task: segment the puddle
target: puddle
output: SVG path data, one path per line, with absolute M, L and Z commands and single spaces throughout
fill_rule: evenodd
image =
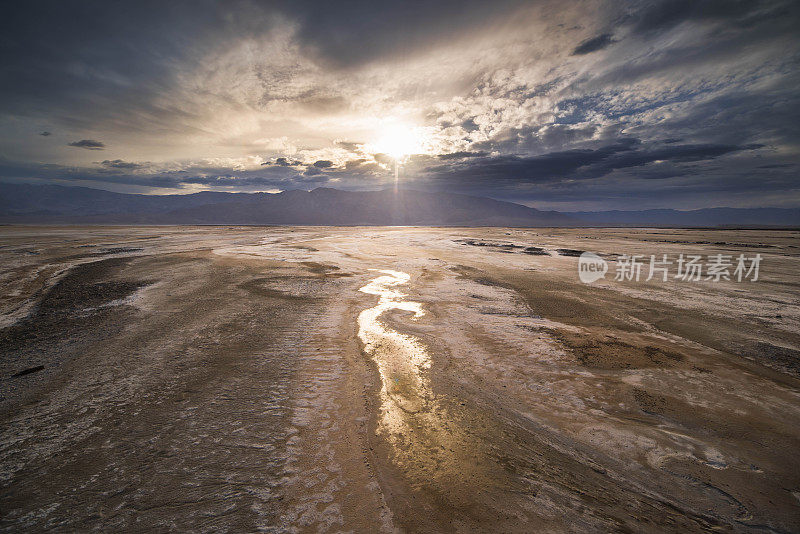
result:
M 460 413 L 464 411 L 463 404 L 445 394 L 434 394 L 430 375 L 431 355 L 420 339 L 391 329 L 380 319 L 385 312 L 396 310 L 408 312 L 412 321 L 424 316 L 425 312 L 421 303 L 409 300 L 399 288 L 410 281 L 410 276 L 405 272 L 382 270 L 380 275 L 361 288 L 361 292 L 380 297 L 377 304 L 362 311 L 358 316 L 359 336 L 364 345 L 364 350 L 375 362 L 381 378 L 380 407 L 377 432 L 391 446 L 393 463 L 403 470 L 414 488 L 433 487 L 440 491 L 451 491 L 465 481 L 487 480 L 483 468 L 475 460 L 485 454 L 474 432 L 467 432 L 460 416 L 451 408 L 458 405 Z
M 430 388 L 425 373 L 430 367 L 431 361 L 427 350 L 415 337 L 399 333 L 387 327 L 379 318 L 388 310 L 400 310 L 412 313 L 415 319 L 425 315 L 420 303 L 406 300 L 407 295 L 401 292 L 397 287 L 407 283 L 411 277 L 406 273 L 397 271 L 384 270 L 382 275 L 372 280 L 360 289 L 361 292 L 379 296 L 379 301 L 376 305 L 361 312 L 358 318 L 359 330 L 359 337 L 364 344 L 365 350 L 375 361 L 379 371 L 382 383 L 381 396 L 384 421 L 389 427 L 395 427 L 406 413 L 417 413 L 426 409 L 431 399 Z

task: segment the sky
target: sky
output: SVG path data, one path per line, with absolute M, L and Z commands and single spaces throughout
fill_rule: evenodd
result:
M 515 1 L 237 1 L 19 2 L 6 5 L 0 25 L 0 182 L 71 185 L 149 194 L 191 193 L 205 190 L 251 192 L 331 187 L 348 190 L 380 190 L 394 185 L 396 164 L 401 187 L 485 196 L 541 208 L 567 211 L 615 209 L 800 206 L 800 3 L 795 0 Z

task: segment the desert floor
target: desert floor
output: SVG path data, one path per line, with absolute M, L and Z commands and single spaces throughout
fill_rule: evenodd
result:
M 604 229 L 137 227 L 0 227 L 0 529 L 11 532 L 53 529 L 66 531 L 467 532 L 692 532 L 696 531 L 799 532 L 800 518 L 800 233 L 787 231 Z M 578 280 L 579 251 L 596 252 L 616 267 L 622 254 L 762 255 L 758 281 L 643 281 L 619 281 L 610 276 L 588 285 Z

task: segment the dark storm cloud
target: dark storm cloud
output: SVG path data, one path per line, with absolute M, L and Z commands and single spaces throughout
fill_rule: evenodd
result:
M 363 145 L 363 143 L 352 142 L 346 141 L 336 141 L 336 145 L 341 147 L 351 152 L 355 152 L 359 150 Z
M 470 118 L 465 120 L 461 123 L 462 130 L 463 129 L 467 132 L 471 132 L 479 130 L 479 126 L 475 123 L 474 118 Z
M 590 39 L 586 40 L 581 43 L 572 51 L 572 55 L 585 55 L 606 48 L 615 42 L 612 35 L 606 33 Z
M 18 2 L 5 6 L 0 23 L 1 44 L 0 109 L 20 115 L 40 113 L 42 101 L 46 101 L 52 117 L 79 127 L 90 127 L 99 116 L 106 121 L 160 121 L 168 129 L 171 117 L 182 117 L 185 112 L 157 102 L 162 95 L 177 87 L 176 66 L 201 65 L 205 57 L 229 44 L 262 37 L 271 29 L 295 24 L 298 29 L 295 38 L 304 51 L 327 64 L 350 67 L 390 56 L 421 50 L 484 25 L 525 4 L 523 0 L 501 0 L 491 3 L 477 0 L 429 2 L 419 0 L 388 2 L 360 0 L 344 3 L 303 0 L 246 1 L 178 0 L 168 2 L 149 0 L 121 4 L 93 0 L 71 3 L 54 0 L 44 0 L 33 6 Z M 342 96 L 317 87 L 291 97 L 310 111 L 337 111 L 350 105 Z M 292 79 L 291 68 L 284 73 L 270 72 L 279 88 Z M 282 101 L 287 96 L 264 94 L 261 102 Z
M 346 162 L 342 173 L 361 177 L 385 173 L 385 169 L 375 162 L 364 158 L 358 158 L 360 159 L 350 160 Z
M 252 189 L 272 189 L 287 190 L 323 184 L 330 179 L 317 168 L 310 167 L 319 172 L 320 176 L 309 175 L 305 176 L 290 168 L 278 166 L 269 167 L 248 171 L 232 171 L 226 168 L 216 167 L 197 167 L 185 170 L 171 171 L 150 170 L 149 165 L 135 164 L 137 168 L 126 167 L 129 162 L 116 161 L 100 162 L 100 167 L 77 167 L 49 164 L 34 164 L 18 163 L 0 159 L 0 176 L 15 179 L 35 179 L 39 182 L 56 183 L 62 184 L 71 182 L 80 184 L 95 183 L 100 187 L 108 185 L 123 185 L 147 189 L 160 188 L 181 189 L 187 186 L 198 186 Z
M 0 24 L 0 66 L 0 110 L 19 115 L 33 115 L 41 112 L 42 104 L 46 104 L 50 117 L 76 127 L 91 127 L 97 119 L 108 123 L 117 120 L 131 123 L 136 119 L 161 122 L 168 127 L 171 119 L 183 112 L 155 102 L 176 85 L 175 74 L 179 65 L 196 64 L 206 55 L 225 43 L 259 35 L 277 23 L 275 7 L 269 3 L 261 4 L 240 0 L 221 2 L 210 0 L 177 0 L 166 2 L 151 0 L 123 3 L 90 0 L 74 3 L 55 0 L 42 0 L 33 5 L 17 2 L 5 4 Z
M 73 142 L 68 144 L 68 146 L 76 147 L 91 150 L 102 150 L 105 148 L 105 144 L 99 141 L 88 139 L 84 139 L 82 140 Z
M 0 160 L 0 176 L 13 179 L 29 179 L 42 180 L 54 183 L 77 182 L 98 182 L 149 187 L 178 187 L 182 180 L 177 173 L 152 174 L 133 175 L 129 174 L 130 169 L 123 169 L 106 166 L 101 163 L 101 167 L 79 167 L 50 164 L 22 163 L 5 160 Z
M 321 169 L 323 169 L 328 168 L 333 166 L 333 162 L 328 160 L 319 160 L 313 163 L 314 167 Z
M 793 163 L 791 164 L 772 164 L 762 165 L 758 166 L 758 168 L 763 169 L 779 169 L 796 167 L 799 164 Z
M 513 156 L 490 156 L 471 161 L 467 164 L 434 165 L 407 172 L 406 184 L 411 188 L 439 190 L 455 190 L 476 195 L 521 202 L 527 201 L 549 209 L 567 209 L 571 206 L 593 209 L 604 209 L 610 206 L 621 209 L 639 209 L 662 206 L 689 208 L 708 206 L 708 199 L 735 199 L 748 206 L 748 199 L 769 197 L 773 204 L 789 190 L 788 202 L 798 190 L 796 178 L 782 168 L 759 170 L 756 163 L 761 159 L 780 158 L 766 148 L 753 145 L 663 145 L 653 148 L 629 141 L 590 150 L 554 152 L 531 157 Z
M 486 156 L 488 152 L 482 151 L 476 151 L 472 152 L 468 151 L 460 151 L 456 152 L 443 154 L 438 155 L 438 158 L 444 160 L 462 159 L 480 157 Z
M 755 21 L 759 14 L 767 14 L 781 4 L 786 5 L 790 2 L 775 2 L 752 0 L 668 0 L 651 3 L 634 16 L 636 30 L 641 32 L 666 30 L 687 21 L 713 22 L 726 20 Z
M 351 170 L 356 169 L 362 166 L 369 161 L 365 158 L 359 158 L 354 160 L 350 160 L 346 162 L 344 168 Z
M 99 163 L 104 167 L 112 169 L 133 170 L 144 168 L 142 164 L 131 162 L 124 161 L 120 159 L 114 160 L 105 160 Z
M 498 130 L 494 137 L 490 140 L 472 144 L 473 148 L 483 152 L 490 151 L 498 151 L 510 153 L 533 152 L 545 152 L 575 145 L 591 138 L 597 132 L 598 127 L 594 125 L 576 126 L 572 124 L 562 124 L 556 123 L 543 126 L 536 126 L 521 128 L 506 128 Z
M 584 180 L 601 178 L 617 170 L 644 166 L 660 162 L 681 163 L 709 161 L 727 154 L 758 149 L 762 145 L 748 145 L 744 146 L 700 144 L 672 145 L 654 149 L 643 148 L 638 140 L 626 139 L 614 144 L 595 149 L 560 151 L 530 157 L 510 156 L 485 157 L 459 165 L 440 165 L 427 168 L 434 180 L 446 180 L 454 185 L 458 183 L 484 187 L 488 190 L 499 186 L 504 187 L 534 182 L 558 182 L 577 179 Z
M 461 177 L 465 180 L 473 182 L 481 182 L 485 184 L 511 183 L 535 181 L 553 181 L 571 177 L 577 170 L 587 166 L 600 163 L 621 152 L 630 151 L 636 140 L 631 139 L 620 143 L 592 150 L 573 150 L 554 152 L 532 157 L 523 157 L 511 155 L 488 157 L 462 165 L 443 165 L 430 167 L 427 170 L 437 177 Z
M 323 170 L 315 166 L 310 166 L 304 171 L 303 175 L 306 176 L 312 176 L 325 174 L 321 171 Z
M 175 184 L 179 186 L 184 184 L 199 185 L 213 187 L 242 189 L 253 188 L 260 188 L 293 189 L 298 187 L 298 183 L 308 184 L 312 184 L 312 187 L 325 183 L 328 179 L 324 175 L 320 177 L 309 177 L 302 175 L 295 175 L 289 180 L 282 180 L 267 176 L 249 175 L 245 176 L 235 175 L 213 175 L 211 176 L 191 176 L 182 179 Z
M 294 160 L 290 160 L 285 157 L 279 157 L 275 159 L 274 166 L 285 167 L 296 166 L 301 165 L 301 162 Z M 265 166 L 274 165 L 268 162 L 265 162 L 260 165 Z
M 526 0 L 496 0 L 489 2 L 482 0 L 441 0 L 434 2 L 423 0 L 394 0 L 379 2 L 371 0 L 354 0 L 347 2 L 321 2 L 313 0 L 294 0 L 280 4 L 282 8 L 300 23 L 299 37 L 310 52 L 326 63 L 338 67 L 350 67 L 390 56 L 408 55 L 431 47 L 438 43 L 468 34 L 506 17 L 511 12 L 526 5 Z

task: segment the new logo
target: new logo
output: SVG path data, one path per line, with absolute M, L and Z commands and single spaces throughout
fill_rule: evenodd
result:
M 583 252 L 579 258 L 578 267 L 579 277 L 582 282 L 588 284 L 603 278 L 608 271 L 608 263 L 602 258 L 596 254 L 591 252 Z

